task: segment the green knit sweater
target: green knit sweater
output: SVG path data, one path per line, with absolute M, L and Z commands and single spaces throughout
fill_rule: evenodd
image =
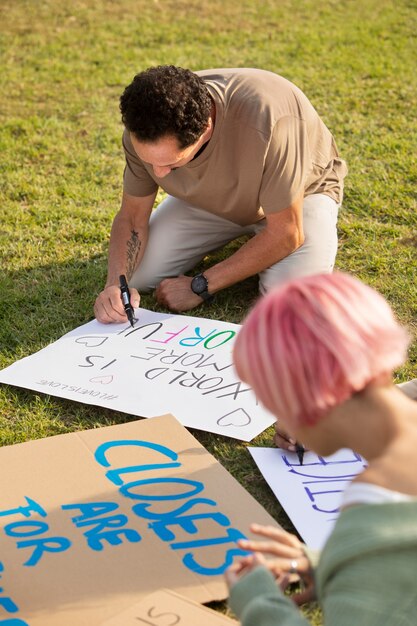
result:
M 315 573 L 317 596 L 322 607 L 325 626 L 414 626 L 417 622 L 417 500 L 407 502 L 352 506 L 342 512 L 323 550 Z M 264 567 L 259 567 L 242 579 L 232 588 L 229 604 L 244 626 L 305 626 L 309 623 L 292 601 L 280 591 L 270 573 Z

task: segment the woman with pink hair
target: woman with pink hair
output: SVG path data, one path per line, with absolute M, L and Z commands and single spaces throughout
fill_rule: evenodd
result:
M 290 436 L 318 454 L 327 456 L 342 448 L 351 448 L 367 459 L 368 467 L 353 480 L 344 493 L 340 515 L 315 567 L 310 553 L 297 537 L 278 529 L 253 525 L 252 531 L 263 537 L 263 541 L 240 540 L 239 545 L 252 553 L 232 565 L 225 575 L 230 589 L 230 605 L 244 626 L 293 626 L 309 623 L 295 606 L 314 595 L 322 605 L 325 625 L 339 626 L 395 624 L 405 626 L 416 622 L 417 610 L 417 404 L 392 384 L 392 371 L 405 360 L 408 341 L 407 332 L 397 323 L 389 306 L 382 296 L 353 277 L 337 272 L 333 274 L 310 276 L 285 283 L 260 300 L 245 322 L 235 342 L 234 357 L 239 377 L 252 387 L 262 403 L 277 416 Z M 296 572 L 308 589 L 292 600 L 282 592 Z M 264 554 L 275 558 L 266 560 Z

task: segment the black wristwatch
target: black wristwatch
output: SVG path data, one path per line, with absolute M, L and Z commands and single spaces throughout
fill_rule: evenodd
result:
M 204 274 L 200 273 L 193 277 L 191 284 L 191 288 L 194 293 L 202 298 L 205 302 L 209 302 L 213 299 L 213 295 L 209 294 L 208 289 L 208 281 Z

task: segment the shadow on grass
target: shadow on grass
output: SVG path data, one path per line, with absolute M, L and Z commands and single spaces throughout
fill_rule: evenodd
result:
M 0 317 L 2 321 L 0 332 L 0 340 L 1 352 L 8 357 L 27 355 L 55 340 L 66 332 L 92 318 L 92 307 L 98 287 L 103 281 L 105 260 L 102 256 L 86 261 L 72 260 L 64 264 L 41 265 L 10 272 L 3 272 L 0 278 L 0 290 L 2 294 L 0 305 Z

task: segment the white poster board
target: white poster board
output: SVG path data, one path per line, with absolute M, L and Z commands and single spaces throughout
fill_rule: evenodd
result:
M 172 413 L 183 425 L 249 441 L 275 421 L 274 417 L 259 404 L 251 388 L 239 380 L 232 364 L 232 349 L 239 325 L 218 321 L 171 314 L 163 314 L 140 309 L 135 311 L 138 321 L 133 329 L 129 324 L 104 325 L 94 320 L 68 333 L 42 350 L 11 365 L 0 372 L 1 382 L 76 401 L 105 407 L 143 417 Z
M 312 452 L 306 452 L 302 467 L 296 454 L 281 449 L 249 447 L 250 452 L 265 479 L 306 544 L 312 549 L 321 549 L 326 541 L 338 516 L 342 493 L 351 480 L 366 467 L 366 461 L 358 454 L 348 449 L 343 449 L 328 457 L 321 457 Z

